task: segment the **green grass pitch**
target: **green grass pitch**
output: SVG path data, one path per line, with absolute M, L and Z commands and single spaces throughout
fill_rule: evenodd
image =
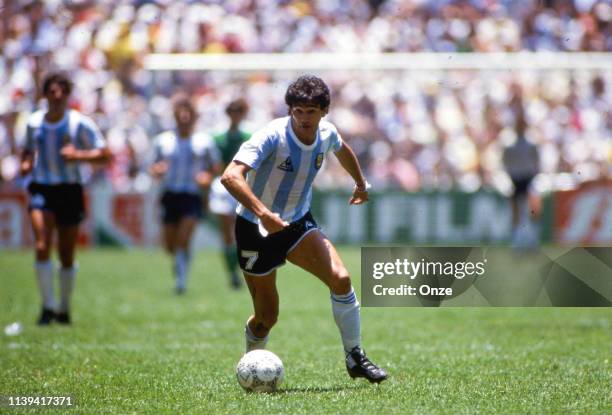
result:
M 24 324 L 23 334 L 10 337 L 0 332 L 0 395 L 74 396 L 74 413 L 227 414 L 445 413 L 450 414 L 475 413 L 612 413 L 612 312 L 608 309 L 517 308 L 458 308 L 436 309 L 402 308 L 362 308 L 363 344 L 370 357 L 390 372 L 390 380 L 378 386 L 350 379 L 345 371 L 339 336 L 330 311 L 329 293 L 315 278 L 290 265 L 279 270 L 280 318 L 270 337 L 269 348 L 284 361 L 286 375 L 280 392 L 272 394 L 247 394 L 238 386 L 233 369 L 244 351 L 243 325 L 252 308 L 247 290 L 235 292 L 230 289 L 217 252 L 196 252 L 188 293 L 183 298 L 173 295 L 169 258 L 157 250 L 87 250 L 79 253 L 80 266 L 73 308 L 73 326 L 38 328 L 34 323 L 40 308 L 30 252 L 0 251 L 0 323 L 2 327 L 17 320 Z M 359 248 L 345 248 L 341 252 L 357 286 L 359 282 Z M 0 413 L 28 413 L 27 409 L 0 408 Z

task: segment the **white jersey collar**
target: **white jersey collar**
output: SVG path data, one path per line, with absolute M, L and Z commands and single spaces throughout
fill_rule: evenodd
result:
M 303 150 L 313 150 L 317 144 L 320 139 L 320 132 L 318 126 L 315 139 L 312 143 L 308 145 L 304 143 L 299 139 L 295 133 L 292 128 L 291 117 L 288 117 L 288 128 L 290 139 L 294 141 L 295 144 Z
M 43 122 L 42 122 L 45 127 L 52 129 L 56 129 L 64 125 L 68 119 L 69 111 L 68 109 L 67 111 L 65 111 L 63 116 L 59 121 L 52 123 L 46 120 L 46 114 L 43 114 Z

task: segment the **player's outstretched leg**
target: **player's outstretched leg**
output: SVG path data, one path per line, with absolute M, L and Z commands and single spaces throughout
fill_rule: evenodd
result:
M 233 214 L 219 214 L 218 216 L 221 226 L 221 230 L 224 248 L 223 249 L 223 255 L 226 268 L 229 278 L 231 287 L 234 289 L 240 289 L 242 285 L 242 280 L 237 271 L 239 269 L 237 249 L 234 236 L 235 218 Z M 235 208 L 230 211 L 236 210 Z
M 186 216 L 181 219 L 177 227 L 176 233 L 175 250 L 175 262 L 176 290 L 177 294 L 183 294 L 187 287 L 187 282 L 189 275 L 191 260 L 190 244 L 193 233 L 198 223 L 198 217 Z
M 181 294 L 185 293 L 190 260 L 190 255 L 188 251 L 184 249 L 180 248 L 175 251 L 174 258 L 175 288 L 177 294 Z
M 72 295 L 76 273 L 76 266 L 67 267 L 61 267 L 59 270 L 60 292 L 60 306 L 56 316 L 56 322 L 63 324 L 71 324 L 70 313 L 70 300 Z
M 247 321 L 245 328 L 246 352 L 257 349 L 265 349 L 269 336 L 269 332 L 276 322 L 278 317 L 279 307 L 279 302 L 278 293 L 276 287 L 276 271 L 272 271 L 270 274 L 263 276 L 253 276 L 245 273 L 245 279 L 252 298 L 254 309 L 254 313 Z
M 78 225 L 62 225 L 58 227 L 58 250 L 61 266 L 59 269 L 60 301 L 60 306 L 55 318 L 58 323 L 67 324 L 71 324 L 70 311 L 70 302 L 73 291 L 75 278 L 77 270 L 75 263 L 75 251 L 78 235 Z
M 379 383 L 386 379 L 387 375 L 385 371 L 374 364 L 369 360 L 360 345 L 360 307 L 353 288 L 351 285 L 350 291 L 346 294 L 334 294 L 332 291 L 331 300 L 334 319 L 340 331 L 346 358 L 346 367 L 349 375 L 353 378 L 362 377 L 373 383 Z
M 238 268 L 237 251 L 236 244 L 232 245 L 226 245 L 224 248 L 224 257 L 225 265 L 229 275 L 231 288 L 238 289 L 242 286 L 242 281 L 236 270 Z
M 51 323 L 55 316 L 55 302 L 53 282 L 53 263 L 48 259 L 47 261 L 37 261 L 35 267 L 40 293 L 42 300 L 42 309 L 37 324 L 43 326 Z
M 32 209 L 30 213 L 33 231 L 34 231 L 36 260 L 35 265 L 35 272 L 42 302 L 41 313 L 36 324 L 43 326 L 51 324 L 55 316 L 55 309 L 56 305 L 54 293 L 53 274 L 53 264 L 50 258 L 50 251 L 52 244 L 53 236 L 53 232 L 55 225 L 55 218 L 51 213 L 37 209 Z
M 251 316 L 247 321 L 245 325 L 245 337 L 246 347 L 245 349 L 247 353 L 253 350 L 261 349 L 265 349 L 268 341 L 269 335 L 265 335 L 264 337 L 259 337 L 254 334 L 252 329 L 249 326 L 249 324 L 254 317 L 255 316 Z
M 347 271 L 340 257 L 332 244 L 319 230 L 308 233 L 296 247 L 289 254 L 287 258 L 295 264 L 321 279 L 330 289 L 333 316 L 340 332 L 345 353 L 347 371 L 352 378 L 363 377 L 372 382 L 379 383 L 387 378 L 386 372 L 371 362 L 366 356 L 361 346 L 360 323 L 360 308 Z

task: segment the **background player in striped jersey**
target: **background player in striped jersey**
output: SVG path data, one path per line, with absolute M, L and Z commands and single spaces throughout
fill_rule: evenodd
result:
M 174 112 L 176 123 L 176 131 L 167 131 L 156 137 L 154 148 L 155 160 L 149 171 L 153 176 L 162 180 L 162 190 L 161 203 L 164 245 L 168 253 L 174 257 L 173 265 L 175 280 L 175 288 L 178 295 L 185 292 L 191 260 L 190 245 L 193 232 L 198 222 L 203 216 L 203 206 L 202 191 L 210 187 L 215 174 L 220 171 L 219 163 L 220 157 L 211 137 L 204 133 L 194 133 L 194 128 L 197 117 L 196 109 L 187 97 L 179 97 L 175 99 Z
M 278 319 L 279 301 L 276 285 L 276 269 L 285 263 L 286 259 L 316 276 L 330 288 L 333 317 L 339 327 L 346 356 L 346 367 L 351 377 L 364 377 L 371 382 L 382 382 L 388 375 L 368 359 L 361 347 L 360 330 L 360 309 L 348 272 L 333 245 L 320 230 L 310 212 L 312 184 L 326 154 L 333 152 L 342 166 L 355 179 L 355 188 L 348 204 L 362 204 L 368 200 L 367 184 L 353 151 L 341 138 L 334 125 L 321 119 L 328 113 L 330 100 L 329 88 L 321 79 L 313 76 L 302 76 L 290 85 L 285 95 L 285 101 L 289 109 L 289 116 L 274 120 L 244 143 L 223 174 L 222 183 L 240 203 L 237 210 L 236 237 L 240 263 L 254 304 L 254 314 L 248 319 L 245 329 L 247 351 L 265 347 L 269 332 Z
M 241 278 L 237 275 L 238 264 L 234 233 L 237 202 L 221 183 L 219 179 L 215 179 L 211 187 L 209 203 L 209 209 L 218 216 L 224 247 L 223 254 L 231 285 L 236 289 L 241 286 Z M 227 131 L 214 137 L 215 143 L 221 154 L 224 169 L 229 164 L 240 147 L 251 135 L 241 129 L 240 125 L 247 115 L 248 105 L 244 99 L 237 99 L 228 104 L 226 111 L 230 121 L 230 125 Z
M 72 85 L 66 74 L 53 72 L 44 78 L 42 90 L 48 104 L 48 109 L 35 112 L 29 117 L 26 133 L 26 141 L 21 160 L 21 175 L 31 174 L 31 182 L 28 187 L 30 195 L 29 208 L 35 241 L 36 272 L 43 305 L 38 324 L 47 325 L 54 319 L 61 324 L 70 324 L 70 301 L 76 273 L 75 250 L 78 234 L 78 226 L 85 216 L 83 193 L 79 168 L 79 162 L 103 162 L 108 160 L 110 155 L 100 131 L 91 119 L 67 107 Z M 50 256 L 55 231 L 57 231 L 59 261 L 60 302 L 57 310 L 54 293 L 53 268 Z

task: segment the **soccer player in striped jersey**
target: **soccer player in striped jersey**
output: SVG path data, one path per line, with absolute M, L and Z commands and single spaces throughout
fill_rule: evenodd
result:
M 363 377 L 372 382 L 381 382 L 387 378 L 386 372 L 372 363 L 361 348 L 360 309 L 348 272 L 336 250 L 319 228 L 310 212 L 312 183 L 327 154 L 332 153 L 356 182 L 349 204 L 360 205 L 368 200 L 368 186 L 354 153 L 332 124 L 321 119 L 327 114 L 330 103 L 330 93 L 326 84 L 319 78 L 312 76 L 301 76 L 286 91 L 285 98 L 289 116 L 274 120 L 244 143 L 223 174 L 222 183 L 239 202 L 235 231 L 240 264 L 253 300 L 254 313 L 247 321 L 245 332 L 247 351 L 265 347 L 271 329 L 277 321 L 279 301 L 276 285 L 276 269 L 288 260 L 319 278 L 330 290 L 333 315 L 340 332 L 346 359 L 347 371 L 351 377 Z
M 210 211 L 218 215 L 224 247 L 224 260 L 230 279 L 231 286 L 236 289 L 241 287 L 241 278 L 237 275 L 238 264 L 234 234 L 237 202 L 225 188 L 218 177 L 212 184 L 209 202 Z M 225 167 L 230 163 L 241 145 L 251 136 L 241 129 L 240 125 L 248 113 L 248 105 L 244 99 L 238 99 L 229 103 L 225 110 L 230 120 L 230 125 L 227 131 L 214 137 L 215 143 L 220 152 Z
M 165 132 L 156 137 L 154 148 L 155 160 L 149 171 L 153 176 L 162 180 L 162 189 L 161 204 L 164 244 L 168 253 L 173 256 L 173 265 L 176 293 L 181 295 L 185 292 L 191 262 L 190 245 L 193 232 L 203 215 L 203 206 L 202 191 L 209 188 L 215 175 L 220 171 L 220 157 L 211 137 L 204 133 L 194 133 L 194 126 L 198 115 L 189 98 L 177 97 L 174 106 L 174 114 L 177 130 Z
M 42 90 L 48 104 L 48 109 L 35 112 L 28 118 L 25 147 L 21 159 L 21 172 L 24 176 L 31 173 L 31 181 L 28 187 L 29 195 L 29 209 L 35 241 L 36 273 L 43 304 L 38 325 L 49 325 L 53 320 L 63 324 L 70 324 L 70 301 L 77 269 L 75 263 L 75 251 L 78 234 L 78 227 L 85 215 L 82 182 L 79 169 L 80 162 L 106 162 L 110 155 L 100 131 L 91 119 L 73 110 L 68 109 L 68 100 L 73 86 L 66 74 L 57 72 L 44 77 Z M 60 300 L 58 308 L 55 300 L 53 278 L 53 266 L 50 258 L 55 230 L 57 231 L 58 253 L 61 266 L 59 270 Z

